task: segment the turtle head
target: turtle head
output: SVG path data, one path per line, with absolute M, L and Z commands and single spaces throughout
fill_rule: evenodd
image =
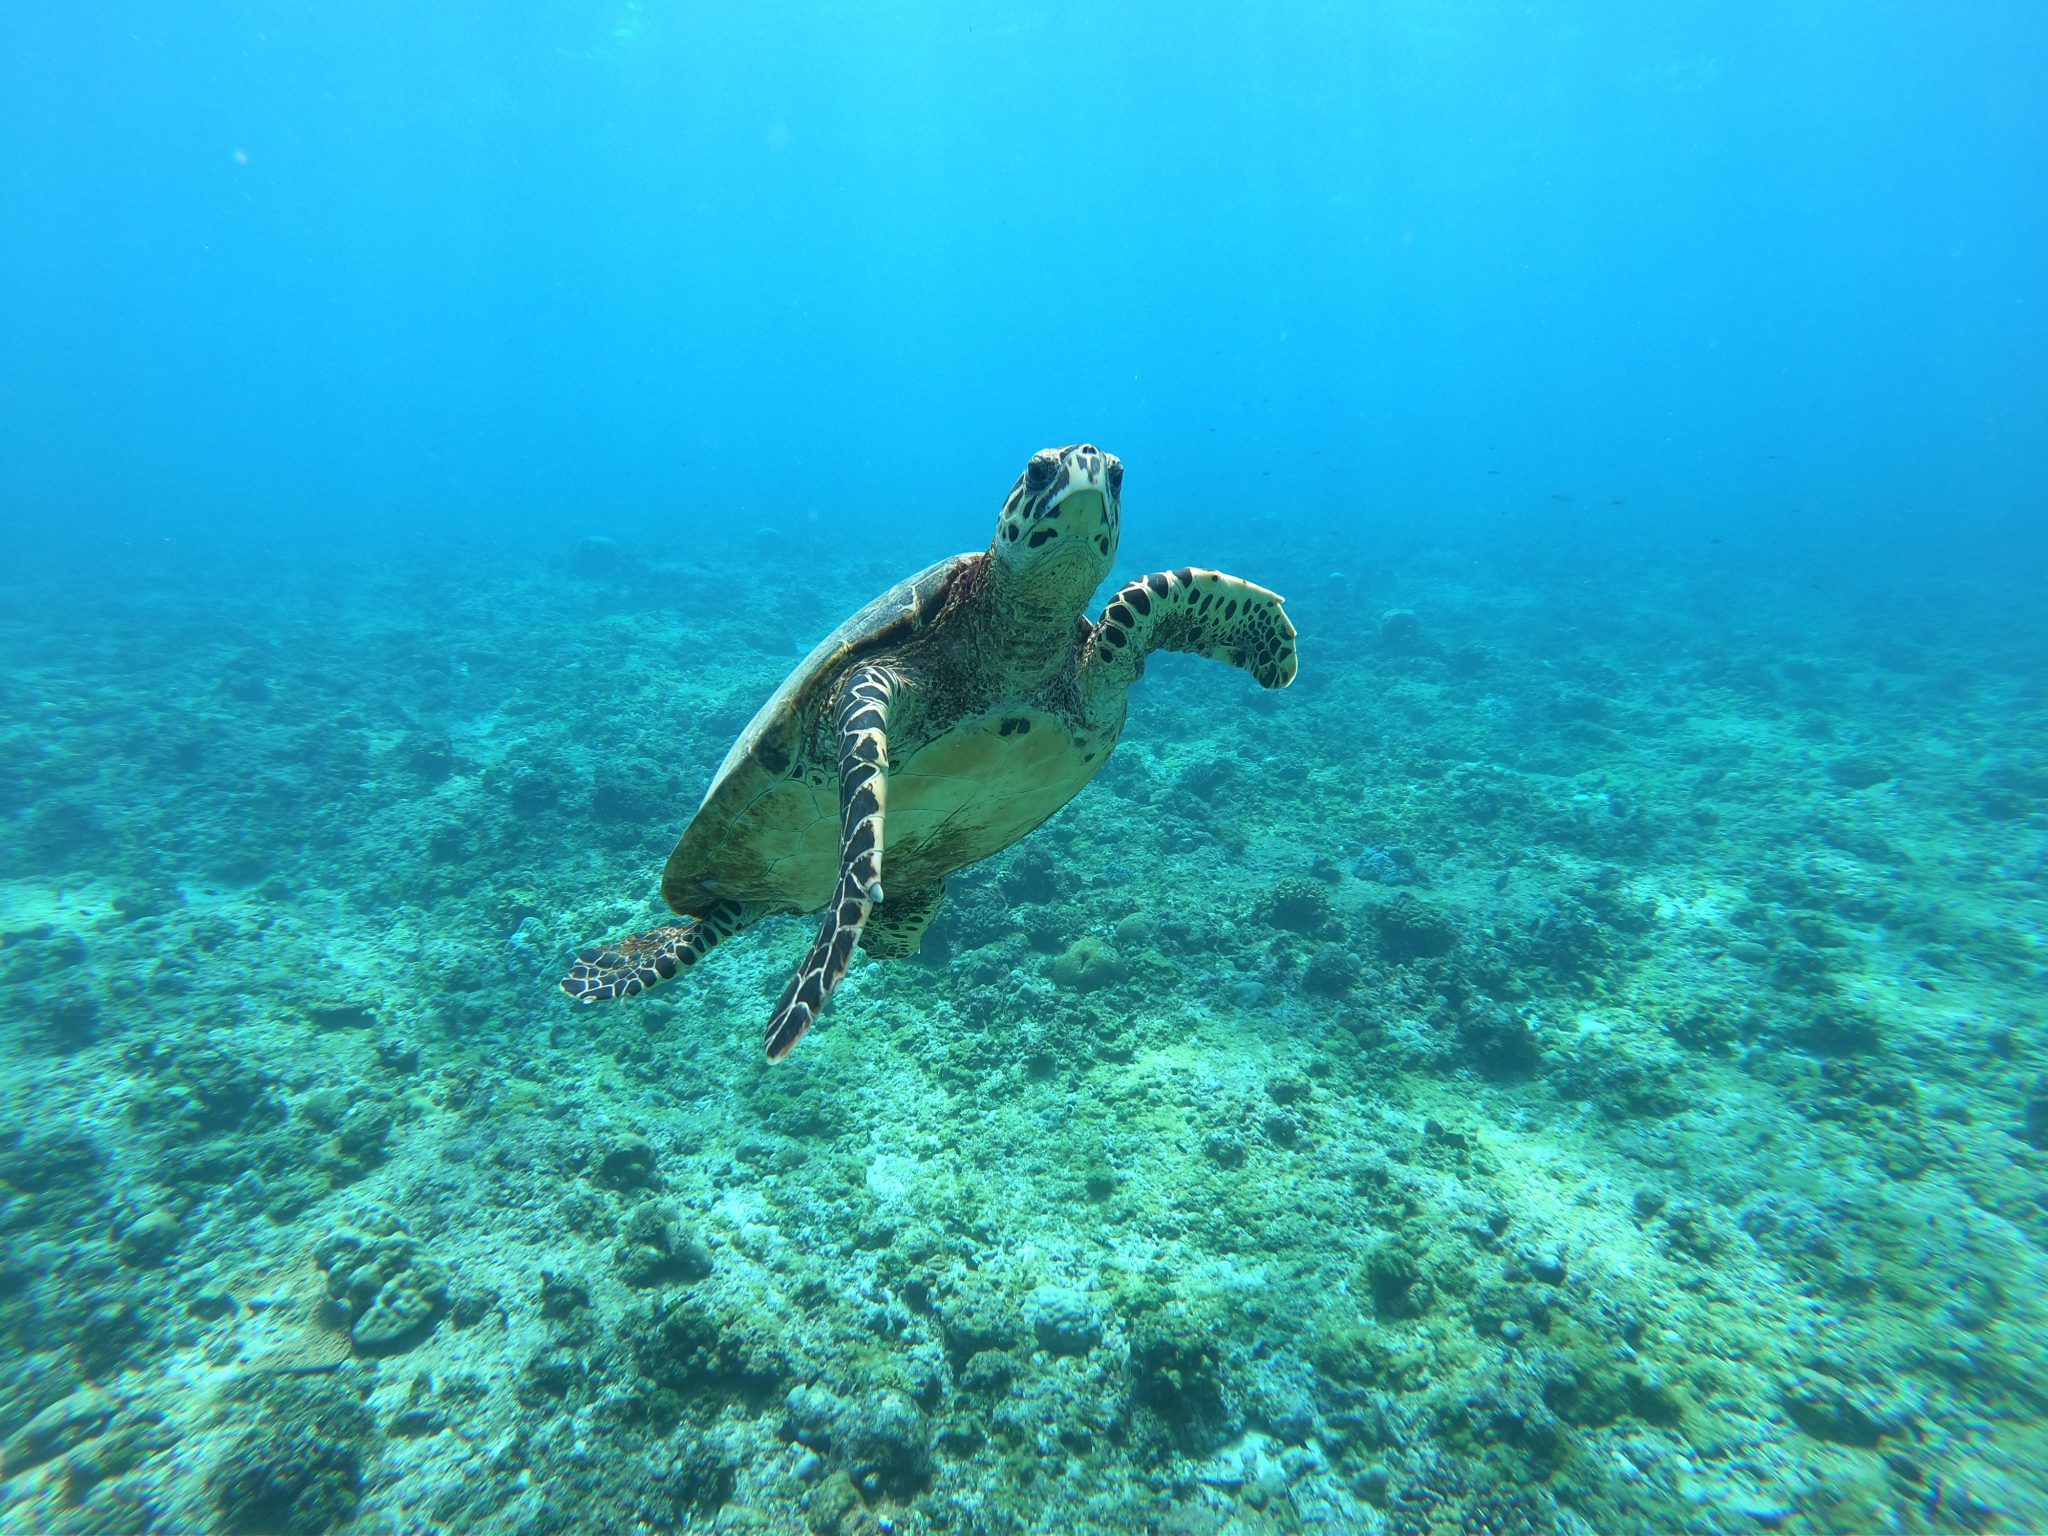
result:
M 1002 510 L 991 553 L 1008 575 L 1051 597 L 1072 588 L 1071 607 L 1078 608 L 1110 570 L 1118 545 L 1123 467 L 1119 459 L 1088 442 L 1036 452 L 1015 483 Z

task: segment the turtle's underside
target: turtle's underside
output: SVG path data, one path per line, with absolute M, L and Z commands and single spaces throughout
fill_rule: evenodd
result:
M 1129 688 L 1152 650 L 1196 651 L 1248 671 L 1265 687 L 1284 687 L 1296 676 L 1295 633 L 1275 593 L 1214 571 L 1185 569 L 1148 576 L 1120 590 L 1093 624 L 1080 611 L 1115 559 L 1123 468 L 1115 457 L 1083 443 L 1034 455 L 1007 498 L 990 549 L 935 564 L 869 604 L 819 646 L 764 705 L 729 753 L 664 869 L 663 897 L 686 920 L 582 953 L 561 987 L 584 1003 L 634 995 L 690 966 L 721 941 L 768 914 L 824 910 L 820 931 L 767 1026 L 767 1054 L 779 1060 L 814 1021 L 859 946 L 884 957 L 913 954 L 942 900 L 946 876 L 1014 843 L 1069 801 L 1099 770 L 1123 731 Z

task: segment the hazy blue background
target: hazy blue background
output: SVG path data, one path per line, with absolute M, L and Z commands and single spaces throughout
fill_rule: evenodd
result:
M 130 535 L 208 526 L 657 528 L 719 512 L 753 523 L 850 508 L 987 516 L 1030 449 L 1087 435 L 1128 458 L 1135 518 L 1196 517 L 1243 497 L 1326 518 L 1481 515 L 1563 494 L 1643 520 L 1736 517 L 2026 529 L 2041 521 L 2048 394 L 2048 5 L 2020 3 L 1301 4 L 435 3 L 100 5 L 14 0 L 0 8 L 0 507 L 13 527 Z

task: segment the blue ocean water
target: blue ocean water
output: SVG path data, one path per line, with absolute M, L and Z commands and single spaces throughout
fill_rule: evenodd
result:
M 2048 894 L 2048 429 L 2048 13 L 2036 6 L 1332 4 L 628 3 L 78 6 L 0 8 L 0 1418 L 0 1529 L 88 1531 L 2033 1531 L 2048 1526 Z M 844 616 L 933 560 L 983 548 L 1033 451 L 1088 441 L 1122 458 L 1121 544 L 1083 618 L 1146 572 L 1214 567 L 1286 596 L 1302 672 L 1280 692 L 1199 654 L 1153 657 L 1109 765 L 1045 828 L 956 877 L 916 959 L 859 959 L 811 1038 L 773 1065 L 758 1041 L 814 920 L 771 917 L 651 996 L 578 1009 L 556 987 L 578 952 L 662 922 L 661 863 L 754 710 Z

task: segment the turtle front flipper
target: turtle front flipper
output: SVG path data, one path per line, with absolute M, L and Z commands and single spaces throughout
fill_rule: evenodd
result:
M 1083 678 L 1094 686 L 1128 685 L 1141 673 L 1144 656 L 1155 650 L 1192 652 L 1225 662 L 1251 674 L 1264 688 L 1283 688 L 1293 681 L 1297 673 L 1296 632 L 1277 593 L 1213 570 L 1183 568 L 1175 571 L 1150 574 L 1126 586 L 1110 600 L 1088 641 Z
M 862 666 L 850 674 L 843 689 L 836 716 L 841 816 L 841 864 L 839 878 L 813 945 L 785 991 L 766 1031 L 766 1052 L 770 1060 L 783 1059 L 813 1023 L 847 969 L 873 905 L 882 901 L 881 868 L 887 785 L 887 719 L 895 685 L 891 674 L 882 667 Z
M 559 984 L 571 998 L 586 1004 L 634 996 L 690 967 L 719 943 L 744 927 L 752 915 L 740 903 L 726 903 L 715 908 L 707 915 L 679 925 L 669 925 L 580 952 L 572 969 Z
M 924 934 L 943 901 L 945 886 L 941 883 L 923 889 L 893 892 L 883 906 L 870 914 L 861 938 L 861 949 L 878 958 L 897 959 L 910 957 L 919 951 Z

